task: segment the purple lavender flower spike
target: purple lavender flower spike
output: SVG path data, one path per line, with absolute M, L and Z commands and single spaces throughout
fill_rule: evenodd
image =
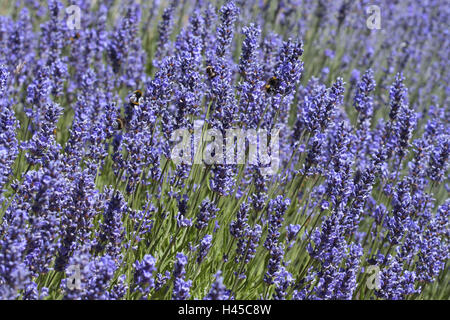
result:
M 230 300 L 231 296 L 230 290 L 227 289 L 223 282 L 223 278 L 222 273 L 221 271 L 218 271 L 215 276 L 215 280 L 211 287 L 209 293 L 205 296 L 204 300 Z
M 188 262 L 187 257 L 181 253 L 177 253 L 173 273 L 174 284 L 172 296 L 172 300 L 185 300 L 189 298 L 190 294 L 189 292 L 192 285 L 192 280 L 185 281 L 184 277 L 186 273 L 185 268 Z
M 200 245 L 198 251 L 197 261 L 199 264 L 204 260 L 210 249 L 212 244 L 212 236 L 210 235 L 205 235 L 203 239 L 201 240 Z
M 156 265 L 156 260 L 153 256 L 149 255 L 145 255 L 141 262 L 137 261 L 133 264 L 135 270 L 134 277 L 134 283 L 142 294 L 147 294 L 153 289 L 155 285 L 155 281 L 153 275 L 156 270 L 155 263 Z

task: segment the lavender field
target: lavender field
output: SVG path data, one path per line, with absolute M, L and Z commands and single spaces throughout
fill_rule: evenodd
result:
M 448 68 L 450 7 L 445 0 L 412 1 L 240 0 L 215 1 L 199 0 L 76 0 L 70 1 L 0 0 L 0 300 L 80 299 L 135 300 L 259 300 L 397 300 L 450 299 L 449 248 L 449 181 L 450 121 Z

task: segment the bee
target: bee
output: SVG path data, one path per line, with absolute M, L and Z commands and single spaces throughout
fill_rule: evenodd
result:
M 207 66 L 206 68 L 206 72 L 210 79 L 211 77 L 211 79 L 214 78 L 216 75 L 217 77 L 217 74 L 212 66 Z
M 79 39 L 80 38 L 80 34 L 77 32 L 74 37 L 70 37 L 70 41 L 72 42 L 76 39 Z
M 279 88 L 280 84 L 280 80 L 275 76 L 274 76 L 269 79 L 264 88 L 268 93 L 272 93 L 276 92 Z
M 409 46 L 409 42 L 407 41 L 405 41 L 400 44 L 400 49 L 404 52 L 407 48 Z
M 112 126 L 114 130 L 122 130 L 124 127 L 124 120 L 122 118 L 118 117 L 113 123 Z
M 131 96 L 130 99 L 130 103 L 137 106 L 138 105 L 140 105 L 143 101 L 143 95 L 141 90 L 135 90 Z

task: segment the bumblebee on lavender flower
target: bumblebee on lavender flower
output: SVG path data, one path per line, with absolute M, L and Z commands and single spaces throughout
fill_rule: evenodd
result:
M 207 66 L 206 68 L 206 72 L 209 78 L 211 79 L 217 76 L 217 74 L 212 66 Z
M 138 107 L 139 106 L 143 104 L 144 98 L 141 90 L 137 89 L 139 90 L 135 90 L 129 98 L 129 104 L 125 104 L 125 116 L 120 116 L 115 119 L 112 124 L 114 130 L 119 131 L 124 129 L 132 118 L 133 113 L 133 109 Z
M 130 104 L 135 105 L 133 106 L 138 106 L 143 103 L 144 98 L 143 97 L 142 91 L 138 89 L 137 91 L 136 89 L 130 97 L 129 100 Z
M 281 81 L 276 76 L 272 76 L 267 82 L 264 87 L 267 93 L 274 93 L 278 91 L 280 86 Z
M 125 105 L 125 116 L 119 116 L 115 121 L 114 119 L 113 126 L 114 130 L 120 131 L 127 127 L 133 117 L 134 109 L 138 107 L 144 103 L 144 97 L 141 90 L 134 90 L 129 99 L 129 103 Z
M 123 129 L 125 125 L 125 119 L 121 117 L 119 117 L 113 121 L 112 126 L 114 130 L 119 131 Z
M 80 39 L 81 35 L 80 37 L 80 33 L 76 32 L 78 33 L 75 33 L 75 35 L 70 37 L 69 39 L 72 43 L 73 42 L 78 39 Z

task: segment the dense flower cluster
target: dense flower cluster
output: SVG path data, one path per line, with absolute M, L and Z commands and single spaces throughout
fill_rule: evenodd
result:
M 446 29 L 449 17 L 444 1 L 377 1 L 382 13 L 380 30 L 367 27 L 367 1 L 277 1 L 209 1 L 70 1 L 80 9 L 80 17 L 69 14 L 62 1 L 16 1 L 1 7 L 0 26 L 0 299 L 447 299 L 449 295 L 449 162 L 450 140 L 447 62 L 450 43 Z M 190 147 L 187 155 L 200 161 L 177 163 L 172 152 L 179 141 L 173 136 L 182 129 Z M 230 162 L 227 156 L 221 164 L 204 161 L 204 154 L 217 158 L 233 149 L 232 159 L 243 153 L 244 163 Z M 232 128 L 250 133 L 242 140 L 224 134 Z M 256 161 L 249 161 L 252 150 L 257 152 Z M 262 129 L 268 136 L 251 134 Z M 214 139 L 208 140 L 209 131 L 215 131 Z

